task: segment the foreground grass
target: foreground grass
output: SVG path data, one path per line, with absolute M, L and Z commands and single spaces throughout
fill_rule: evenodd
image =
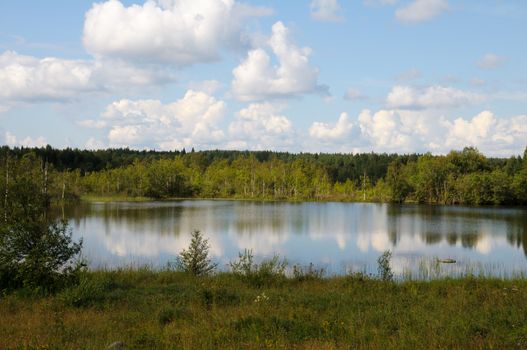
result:
M 36 297 L 19 292 L 2 296 L 0 300 L 0 349 L 103 349 L 117 341 L 124 343 L 128 349 L 232 349 L 295 348 L 299 349 L 398 348 L 402 349 L 427 348 L 527 348 L 527 280 L 506 280 L 466 278 L 426 282 L 410 281 L 398 283 L 384 282 L 357 276 L 298 279 L 272 278 L 256 284 L 231 274 L 221 274 L 211 277 L 197 278 L 172 271 L 123 270 L 91 272 L 84 275 L 79 286 L 52 296 Z

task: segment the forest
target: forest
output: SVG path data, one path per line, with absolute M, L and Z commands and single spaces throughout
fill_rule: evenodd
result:
M 127 149 L 90 150 L 43 148 L 12 148 L 5 146 L 0 149 L 0 190 L 5 197 L 0 206 L 8 205 L 9 190 L 21 178 L 35 183 L 50 201 L 71 201 L 88 196 L 117 196 L 129 198 L 142 197 L 157 199 L 180 198 L 221 198 L 267 200 L 350 201 L 374 201 L 381 202 L 480 205 L 527 205 L 527 148 L 522 157 L 490 158 L 470 146 L 460 151 L 452 151 L 446 155 L 418 154 L 401 155 L 368 153 L 358 154 L 299 154 L 265 151 L 188 151 L 184 150 L 171 152 L 139 151 Z

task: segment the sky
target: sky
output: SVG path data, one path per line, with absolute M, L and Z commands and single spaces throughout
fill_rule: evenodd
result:
M 96 2 L 80 0 L 28 1 L 0 1 L 0 143 L 12 146 L 42 146 L 87 148 L 129 147 L 135 149 L 177 150 L 238 149 L 302 152 L 378 152 L 443 154 L 471 145 L 490 156 L 521 155 L 527 145 L 527 2 L 518 0 L 252 0 L 112 0 Z

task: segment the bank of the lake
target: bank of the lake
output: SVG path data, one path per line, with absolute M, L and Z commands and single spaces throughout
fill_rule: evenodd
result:
M 118 341 L 131 349 L 252 349 L 275 348 L 324 349 L 372 348 L 376 349 L 487 348 L 527 348 L 527 279 L 510 280 L 467 278 L 392 283 L 356 276 L 345 276 L 320 279 L 272 279 L 258 286 L 231 274 L 220 274 L 210 277 L 197 278 L 173 271 L 120 270 L 88 272 L 79 286 L 48 297 L 25 296 L 20 292 L 0 297 L 0 349 L 102 349 Z
M 82 195 L 77 199 L 65 204 L 73 204 L 81 202 L 92 203 L 130 202 L 151 202 L 162 201 L 166 202 L 171 201 L 193 200 L 198 201 L 202 200 L 213 201 L 235 201 L 258 202 L 293 202 L 291 203 L 314 202 L 324 203 L 331 202 L 356 203 L 379 203 L 388 204 L 392 202 L 388 201 L 383 201 L 379 199 L 371 198 L 365 200 L 361 200 L 358 198 L 352 200 L 344 198 L 330 197 L 322 199 L 305 200 L 299 199 L 285 199 L 263 198 L 250 198 L 236 197 L 232 198 L 226 197 L 164 197 L 160 198 L 139 196 L 113 195 Z M 407 200 L 404 204 L 416 204 L 415 201 Z M 63 203 L 57 202 L 56 204 L 59 206 Z

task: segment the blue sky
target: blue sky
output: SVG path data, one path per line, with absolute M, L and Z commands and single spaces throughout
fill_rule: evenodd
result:
M 320 152 L 422 152 L 443 153 L 466 146 L 475 146 L 486 154 L 504 156 L 522 153 L 527 143 L 527 26 L 527 4 L 521 1 L 379 0 L 234 1 L 230 0 L 71 1 L 59 0 L 51 2 L 24 1 L 0 3 L 0 143 L 12 145 L 94 148 L 121 147 L 160 149 L 261 149 Z

